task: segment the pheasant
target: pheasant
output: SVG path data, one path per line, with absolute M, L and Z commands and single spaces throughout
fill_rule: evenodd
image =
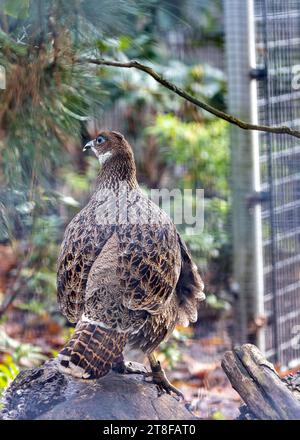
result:
M 75 330 L 70 340 L 59 354 L 59 369 L 76 377 L 87 379 L 101 378 L 113 368 L 120 372 L 132 372 L 129 365 L 124 362 L 123 353 L 125 346 L 141 349 L 148 357 L 153 381 L 163 390 L 181 395 L 180 391 L 171 385 L 154 354 L 155 349 L 170 336 L 177 324 L 186 325 L 197 320 L 198 304 L 205 299 L 202 280 L 184 242 L 179 235 L 172 220 L 141 191 L 136 178 L 136 169 L 132 148 L 121 133 L 106 130 L 85 145 L 84 150 L 91 149 L 99 160 L 101 167 L 96 183 L 95 190 L 86 206 L 72 219 L 66 229 L 58 261 L 57 281 L 58 301 L 62 313 L 72 323 L 76 323 Z

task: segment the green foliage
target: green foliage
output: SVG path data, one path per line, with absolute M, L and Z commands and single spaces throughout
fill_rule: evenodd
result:
M 207 304 L 212 308 L 215 310 L 229 310 L 230 308 L 230 304 L 226 301 L 220 298 L 213 294 L 211 294 L 207 296 Z
M 42 350 L 38 347 L 28 343 L 22 343 L 8 336 L 5 331 L 0 328 L 0 354 L 3 353 L 2 358 L 2 362 L 0 362 L 0 396 L 14 378 L 15 378 L 22 368 L 27 367 L 31 367 L 38 366 L 48 358 L 44 355 L 43 356 Z
M 14 363 L 19 367 L 30 367 L 39 365 L 43 361 L 47 359 L 47 358 L 43 353 L 40 347 L 33 345 L 29 343 L 23 343 L 16 340 L 8 336 L 5 331 L 0 328 L 0 351 L 9 355 Z
M 173 174 L 178 173 L 177 184 L 182 188 L 204 188 L 204 228 L 201 234 L 192 234 L 188 225 L 179 225 L 179 229 L 199 265 L 204 269 L 210 260 L 219 256 L 220 252 L 229 242 L 228 231 L 228 218 L 230 206 L 230 193 L 228 185 L 229 153 L 228 130 L 225 122 L 215 119 L 209 120 L 204 123 L 194 122 L 184 122 L 172 114 L 159 114 L 156 119 L 154 125 L 150 126 L 146 131 L 149 135 L 154 137 L 159 146 L 160 151 L 170 167 L 174 169 Z M 193 203 L 192 199 L 189 203 Z
M 44 316 L 45 314 L 45 303 L 40 302 L 34 299 L 26 303 L 22 303 L 17 305 L 18 309 L 31 312 L 37 315 Z
M 215 197 L 210 199 L 205 197 L 204 202 L 204 228 L 201 234 L 191 235 L 190 233 L 186 233 L 183 227 L 182 234 L 184 239 L 188 245 L 198 263 L 202 268 L 206 268 L 210 260 L 219 257 L 222 250 L 229 243 L 228 228 L 228 219 L 230 206 L 228 201 Z
M 159 349 L 160 355 L 163 355 L 164 361 L 167 364 L 168 368 L 174 368 L 175 365 L 180 361 L 181 357 L 181 353 L 180 348 L 176 340 L 172 340 L 167 343 L 162 343 Z
M 215 411 L 212 416 L 212 420 L 226 420 L 226 418 L 224 414 L 220 411 Z
M 177 363 L 181 360 L 182 356 L 180 346 L 180 342 L 183 342 L 188 339 L 189 335 L 186 331 L 188 329 L 180 329 L 182 330 L 175 329 L 170 340 L 168 342 L 164 342 L 160 345 L 159 349 L 160 357 L 162 357 L 164 362 L 167 364 L 168 368 L 174 368 Z
M 24 18 L 28 17 L 29 7 L 29 0 L 5 0 L 4 3 L 4 13 L 12 17 L 17 18 Z
M 10 337 L 0 328 L 0 354 L 5 353 L 2 357 L 2 361 L 0 364 L 0 396 L 9 384 L 17 375 L 20 371 L 20 368 L 37 366 L 48 358 L 42 354 L 42 350 L 40 348 L 28 343 L 21 343 Z
M 180 27 L 188 30 L 192 33 L 195 33 L 199 40 L 197 40 L 198 45 L 205 45 L 207 42 L 212 41 L 216 44 L 223 42 L 222 35 L 222 17 L 223 11 L 222 4 L 222 0 L 182 0 L 178 2 L 175 2 L 171 0 L 157 0 L 157 4 L 161 6 L 157 11 L 159 26 L 165 30 L 176 27 Z
M 5 389 L 6 389 L 12 380 L 16 377 L 19 372 L 19 368 L 14 362 L 11 356 L 7 355 L 4 359 L 3 363 L 0 363 L 0 397 Z
M 127 106 L 131 106 L 134 113 L 131 117 L 138 118 L 138 113 L 145 108 L 149 110 L 148 117 L 159 112 L 164 113 L 168 112 L 173 113 L 184 114 L 185 119 L 195 120 L 195 117 L 201 119 L 210 117 L 207 113 L 198 108 L 188 106 L 182 99 L 160 85 L 151 77 L 140 71 L 132 69 L 128 69 L 121 72 L 114 70 L 110 71 L 108 75 L 103 77 L 103 83 L 110 92 L 108 97 L 111 103 L 117 100 Z M 145 41 L 141 38 L 140 42 L 134 41 L 130 47 L 122 55 L 117 48 L 119 45 L 118 40 L 115 40 L 116 49 L 111 54 L 111 45 L 104 55 L 113 56 L 117 58 L 136 59 L 149 65 L 171 81 L 191 94 L 210 103 L 220 108 L 225 108 L 224 98 L 225 86 L 224 74 L 220 71 L 207 65 L 189 65 L 178 60 L 170 59 L 158 50 L 155 54 L 151 54 L 152 63 L 149 63 L 149 57 L 144 57 L 144 52 L 150 51 L 147 46 L 154 42 L 150 39 Z
M 183 175 L 184 183 L 190 187 L 201 187 L 210 194 L 216 193 L 225 196 L 228 194 L 228 172 L 229 158 L 228 137 L 227 124 L 223 121 L 214 119 L 203 124 L 195 122 L 183 122 L 177 117 L 171 114 L 161 114 L 156 118 L 155 125 L 148 128 L 147 132 L 155 137 L 161 147 L 161 151 L 170 164 L 184 165 Z

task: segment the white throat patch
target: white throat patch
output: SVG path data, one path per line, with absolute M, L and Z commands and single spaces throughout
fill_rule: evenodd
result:
M 95 148 L 93 146 L 92 148 L 93 152 L 94 152 L 98 159 L 100 164 L 102 165 L 112 156 L 112 152 L 111 151 L 107 151 L 107 152 L 103 154 L 99 154 Z

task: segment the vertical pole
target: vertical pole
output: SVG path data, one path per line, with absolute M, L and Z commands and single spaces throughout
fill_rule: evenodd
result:
M 258 133 L 244 131 L 232 126 L 231 131 L 232 167 L 231 171 L 232 199 L 233 269 L 238 299 L 236 310 L 237 330 L 237 340 L 242 343 L 248 341 L 248 322 L 263 314 L 263 265 L 261 215 L 261 208 L 258 203 L 254 204 L 249 208 L 247 201 L 252 195 L 260 192 L 259 142 Z M 255 52 L 254 5 L 253 0 L 225 0 L 225 19 L 228 86 L 228 104 L 229 112 L 242 119 L 257 123 L 257 88 L 256 81 L 250 79 L 250 70 L 256 67 Z M 263 351 L 264 348 L 264 338 L 261 330 L 257 330 L 255 341 Z
M 273 324 L 274 346 L 275 351 L 274 358 L 274 362 L 278 363 L 280 359 L 279 326 L 278 319 L 277 283 L 276 262 L 276 240 L 275 236 L 276 232 L 276 218 L 274 208 L 273 170 L 273 160 L 272 155 L 273 145 L 271 133 L 266 133 L 267 143 L 268 169 L 269 199 L 270 220 L 269 223 L 270 228 L 271 250 L 270 254 L 271 258 L 272 272 L 271 281 L 273 300 Z M 263 27 L 264 59 L 265 69 L 268 73 L 268 33 L 269 29 L 268 22 L 267 0 L 262 1 L 262 10 L 264 26 Z M 268 74 L 264 80 L 265 96 L 267 102 L 265 110 L 266 114 L 266 121 L 267 125 L 272 125 L 270 101 L 270 94 L 268 80 Z

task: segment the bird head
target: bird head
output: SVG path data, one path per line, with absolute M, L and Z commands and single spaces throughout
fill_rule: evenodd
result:
M 105 130 L 100 132 L 95 139 L 91 140 L 84 146 L 83 151 L 90 149 L 94 152 L 100 163 L 102 165 L 116 155 L 132 153 L 130 146 L 122 134 L 118 132 Z

